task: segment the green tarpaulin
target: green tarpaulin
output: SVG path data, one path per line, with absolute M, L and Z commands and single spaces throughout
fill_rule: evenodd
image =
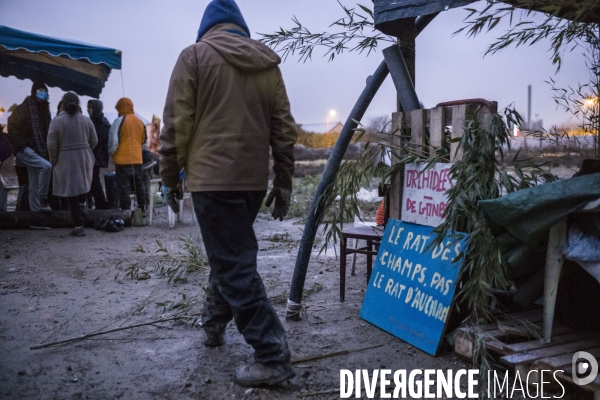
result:
M 542 240 L 546 238 L 549 228 L 564 217 L 583 208 L 590 202 L 600 198 L 600 174 L 591 174 L 544 184 L 530 188 L 510 193 L 497 199 L 481 201 L 478 205 L 495 228 L 502 227 L 516 239 L 533 247 L 537 247 Z

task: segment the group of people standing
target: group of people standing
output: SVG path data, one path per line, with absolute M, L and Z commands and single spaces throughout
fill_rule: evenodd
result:
M 8 135 L 15 159 L 15 166 L 20 179 L 27 181 L 28 199 L 24 199 L 21 188 L 19 194 L 20 202 L 26 201 L 30 211 L 48 212 L 61 208 L 61 198 L 67 204 L 75 227 L 70 233 L 75 236 L 85 236 L 83 227 L 85 215 L 80 203 L 86 202 L 88 196 L 93 199 L 96 209 L 109 209 L 117 206 L 122 209 L 130 209 L 130 186 L 134 185 L 139 205 L 143 210 L 145 206 L 145 186 L 142 177 L 142 147 L 146 140 L 145 124 L 134 114 L 132 101 L 127 98 L 120 99 L 116 106 L 119 116 L 111 125 L 105 117 L 101 100 L 90 100 L 87 105 L 88 117 L 83 115 L 78 95 L 71 92 L 65 94 L 59 104 L 56 117 L 52 119 L 50 115 L 48 88 L 42 81 L 35 81 L 32 86 L 31 93 L 12 113 L 8 120 Z M 109 166 L 109 153 L 115 162 L 117 204 L 108 201 L 100 180 L 100 169 Z
M 257 267 L 258 244 L 253 225 L 265 197 L 267 207 L 274 203 L 273 217 L 282 220 L 287 215 L 291 201 L 294 164 L 293 146 L 298 138 L 279 64 L 281 58 L 264 44 L 251 38 L 250 31 L 235 0 L 212 0 L 206 7 L 194 42 L 181 52 L 171 75 L 163 116 L 164 126 L 160 135 L 160 174 L 168 205 L 177 213 L 183 187 L 192 194 L 192 199 L 210 266 L 210 274 L 202 316 L 205 346 L 212 347 L 225 345 L 226 326 L 233 320 L 248 344 L 254 348 L 254 363 L 237 367 L 233 375 L 234 382 L 247 387 L 276 385 L 294 376 L 285 330 L 269 300 Z M 35 82 L 31 94 L 9 120 L 8 130 L 13 142 L 17 162 L 26 165 L 30 176 L 30 203 L 33 209 L 49 210 L 47 198 L 50 173 L 53 167 L 53 193 L 68 199 L 75 224 L 74 235 L 84 234 L 78 196 L 93 190 L 97 205 L 103 204 L 97 171 L 107 163 L 105 145 L 115 164 L 118 197 L 122 208 L 129 208 L 129 186 L 142 187 L 142 146 L 146 139 L 145 126 L 134 114 L 132 101 L 123 97 L 116 105 L 119 115 L 105 134 L 108 123 L 102 119 L 101 102 L 91 102 L 88 108 L 91 120 L 81 114 L 78 97 L 70 92 L 63 96 L 63 108 L 55 119 L 50 121 L 47 87 Z M 270 154 L 273 159 L 273 187 L 267 196 Z M 137 190 L 139 203 L 143 208 L 145 190 Z

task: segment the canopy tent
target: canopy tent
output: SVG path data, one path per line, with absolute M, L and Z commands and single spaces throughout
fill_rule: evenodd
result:
M 72 91 L 78 94 L 98 98 L 112 69 L 121 69 L 121 51 L 115 49 L 93 45 L 76 41 L 50 37 L 23 31 L 0 25 L 0 77 L 14 76 L 19 79 L 41 80 L 51 87 L 58 87 L 65 91 Z
M 375 28 L 386 34 L 398 37 L 402 28 L 397 22 L 404 18 L 424 16 L 433 14 L 453 8 L 462 7 L 478 0 L 374 0 L 374 16 Z M 555 1 L 551 4 L 546 0 L 502 0 L 502 2 L 517 8 L 548 13 L 556 17 L 584 23 L 600 23 L 600 5 L 597 1 L 589 2 L 574 2 L 566 0 Z
M 374 16 L 375 28 L 386 34 L 399 37 L 401 26 L 396 22 L 404 18 L 424 16 L 438 13 L 452 8 L 463 7 L 477 0 L 431 0 L 427 1 L 419 0 L 374 0 Z

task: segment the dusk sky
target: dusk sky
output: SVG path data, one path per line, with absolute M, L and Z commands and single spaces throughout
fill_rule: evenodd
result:
M 155 114 L 161 117 L 169 79 L 173 66 L 181 50 L 195 41 L 196 34 L 207 0 L 82 1 L 68 0 L 0 0 L 0 25 L 50 36 L 76 40 L 122 50 L 123 70 L 113 70 L 100 97 L 107 111 L 113 111 L 118 98 L 125 96 L 133 100 L 136 112 L 149 119 Z M 588 74 L 580 48 L 567 54 L 561 72 L 555 76 L 555 67 L 551 65 L 547 43 L 516 49 L 511 48 L 499 54 L 483 57 L 486 47 L 501 31 L 469 39 L 463 34 L 453 37 L 452 33 L 462 26 L 467 13 L 464 9 L 454 9 L 441 14 L 417 38 L 416 91 L 425 108 L 432 108 L 439 102 L 478 97 L 498 101 L 500 108 L 513 104 L 526 118 L 527 102 L 527 86 L 532 84 L 533 94 L 532 119 L 543 119 L 545 128 L 569 121 L 570 115 L 556 108 L 549 85 L 545 82 L 551 77 L 562 87 L 574 87 L 587 81 Z M 380 48 L 371 55 L 347 53 L 330 62 L 318 50 L 311 61 L 298 63 L 298 56 L 290 56 L 281 65 L 294 117 L 308 129 L 315 123 L 325 123 L 329 110 L 336 110 L 337 116 L 330 119 L 344 122 L 362 90 L 367 76 L 373 73 L 382 59 L 381 50 L 389 45 L 381 42 Z M 237 0 L 254 39 L 260 39 L 259 33 L 272 33 L 280 27 L 289 28 L 293 26 L 291 19 L 294 15 L 312 31 L 326 30 L 329 24 L 344 15 L 336 0 Z M 364 116 L 365 125 L 372 118 L 391 114 L 395 109 L 395 89 L 389 76 Z M 32 82 L 0 77 L 0 107 L 8 108 L 12 103 L 20 103 L 30 92 Z M 60 89 L 50 88 L 51 109 L 54 110 L 63 93 Z M 356 1 L 340 0 L 346 7 L 358 7 Z M 314 125 L 315 130 L 324 130 L 324 125 Z M 372 7 L 371 1 L 363 1 L 364 5 Z

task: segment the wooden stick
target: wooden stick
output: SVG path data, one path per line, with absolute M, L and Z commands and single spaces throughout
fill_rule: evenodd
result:
M 306 397 L 324 394 L 330 394 L 337 393 L 341 390 L 339 389 L 331 389 L 329 390 L 321 391 L 317 392 L 313 392 L 301 393 L 297 394 L 298 397 Z
M 93 337 L 114 332 L 153 324 L 171 321 L 185 318 L 193 316 L 180 316 L 164 319 L 143 323 L 121 327 L 109 330 L 80 336 L 80 337 L 63 340 L 42 345 L 30 347 L 30 350 L 34 350 L 53 346 L 87 339 Z
M 346 350 L 330 353 L 296 359 L 291 361 L 291 364 L 296 364 L 308 361 L 316 360 L 335 356 L 348 354 L 350 353 L 367 350 L 383 346 L 383 344 L 378 344 L 380 345 L 376 345 L 360 349 L 350 350 Z

